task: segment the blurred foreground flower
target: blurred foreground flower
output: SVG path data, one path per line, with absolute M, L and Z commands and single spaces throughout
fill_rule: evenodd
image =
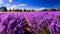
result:
M 20 17 L 21 13 L 18 17 L 18 13 L 17 15 L 15 14 L 10 14 L 6 17 L 8 18 L 2 19 L 2 17 L 0 17 L 1 18 L 0 21 L 1 19 L 0 24 L 0 34 L 60 34 L 60 16 L 59 15 L 55 16 L 57 15 L 48 14 L 50 13 L 46 14 L 47 13 L 39 15 L 38 16 L 34 16 L 36 14 L 30 14 L 33 15 L 33 18 L 31 16 L 30 18 L 26 15 L 24 14 L 21 16 Z M 2 14 L 1 13 L 1 15 L 2 15 Z M 30 16 L 30 15 L 29 14 L 29 16 Z M 22 18 L 22 16 L 23 16 L 23 17 Z

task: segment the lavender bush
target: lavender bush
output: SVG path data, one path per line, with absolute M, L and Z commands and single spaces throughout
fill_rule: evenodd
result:
M 22 13 L 0 13 L 0 34 L 60 34 L 60 16 L 59 12 L 26 12 Z

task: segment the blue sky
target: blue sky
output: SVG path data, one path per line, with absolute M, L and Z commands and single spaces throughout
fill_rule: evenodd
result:
M 9 10 L 11 7 L 11 9 L 15 8 L 24 9 L 38 9 L 51 8 L 59 8 L 60 6 L 60 0 L 0 0 L 0 8 L 2 6 L 6 6 Z

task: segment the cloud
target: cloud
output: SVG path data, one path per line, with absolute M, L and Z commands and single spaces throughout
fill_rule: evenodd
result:
M 0 5 L 4 3 L 3 0 L 0 0 Z
M 27 6 L 27 4 L 18 4 L 18 6 Z
M 12 2 L 12 0 L 9 0 L 9 2 Z
M 38 8 L 33 8 L 36 10 L 43 10 L 48 8 L 42 7 Z
M 39 8 L 39 10 L 43 10 L 47 8 L 44 7 L 40 7 L 42 8 Z
M 10 6 L 10 4 L 6 4 L 6 6 Z
M 20 8 L 16 5 L 11 5 L 13 6 L 7 7 L 8 10 L 11 9 L 13 10 L 14 9 Z

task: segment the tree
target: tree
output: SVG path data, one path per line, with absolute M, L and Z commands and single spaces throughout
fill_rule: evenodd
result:
M 22 9 L 20 9 L 20 12 L 22 12 Z
M 24 9 L 24 12 L 26 12 L 26 9 Z
M 56 9 L 52 8 L 50 8 L 49 11 L 56 11 Z
M 56 9 L 59 11 L 60 11 L 60 8 Z
M 30 8 L 29 13 L 31 10 Z
M 33 8 L 31 11 L 35 11 Z
M 5 7 L 0 7 L 3 9 L 1 10 L 7 12 L 7 8 Z
M 20 11 L 18 10 L 20 9 L 15 9 L 16 12 Z
M 10 8 L 9 11 L 12 11 Z
M 30 10 L 27 9 L 26 11 L 28 12 Z

